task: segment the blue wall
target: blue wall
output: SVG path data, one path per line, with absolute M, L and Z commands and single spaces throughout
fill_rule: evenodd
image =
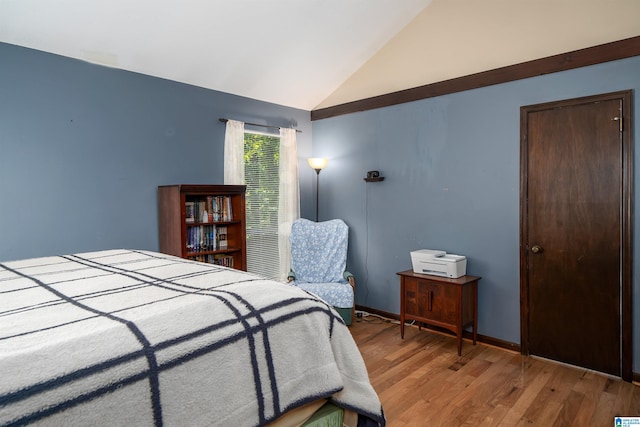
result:
M 0 43 L 0 261 L 47 255 L 116 248 L 158 249 L 157 212 L 157 185 L 180 183 L 223 183 L 223 146 L 225 125 L 217 120 L 224 117 L 256 123 L 298 128 L 298 151 L 304 164 L 311 151 L 311 123 L 308 111 L 289 108 L 129 72 L 104 67 L 20 47 Z M 308 166 L 300 171 L 303 215 L 314 215 L 315 201 L 311 188 L 316 175 Z
M 399 279 L 396 272 L 411 268 L 410 251 L 423 248 L 440 249 L 468 257 L 468 274 L 483 276 L 479 284 L 479 333 L 514 343 L 520 343 L 519 240 L 519 112 L 521 106 L 629 89 L 640 90 L 640 56 L 628 59 L 365 112 L 313 122 L 314 155 L 330 158 L 329 166 L 320 175 L 320 219 L 342 218 L 351 226 L 348 268 L 357 276 L 357 304 L 399 314 Z M 634 372 L 640 368 L 640 328 L 634 328 Z M 634 325 L 640 312 L 640 291 L 636 272 L 634 282 Z M 365 183 L 363 178 L 368 170 L 379 170 L 386 180 L 379 183 Z M 635 245 L 637 249 L 640 209 L 635 206 Z M 634 122 L 640 125 L 640 106 L 634 105 Z M 638 273 L 640 251 L 635 250 L 634 269 Z M 636 194 L 640 189 L 640 183 L 635 183 Z
M 302 217 L 315 217 L 315 175 L 304 160 L 311 154 L 330 158 L 329 166 L 320 174 L 320 219 L 342 218 L 351 226 L 348 268 L 357 276 L 357 304 L 395 313 L 399 312 L 399 281 L 395 272 L 411 268 L 409 251 L 422 248 L 441 249 L 468 256 L 468 273 L 482 276 L 479 291 L 479 333 L 519 344 L 519 107 L 526 105 L 628 89 L 640 90 L 640 57 L 314 122 L 310 124 L 308 112 L 105 67 L 0 43 L 0 261 L 47 255 L 122 247 L 158 250 L 156 186 L 175 183 L 222 183 L 224 126 L 216 119 L 223 117 L 282 126 L 294 126 L 303 131 L 298 137 Z M 640 371 L 640 328 L 634 328 L 634 372 Z M 634 276 L 634 325 L 640 311 L 640 291 L 636 272 Z M 367 170 L 380 170 L 386 181 L 366 184 L 363 180 Z M 635 245 L 638 240 L 639 208 L 635 207 Z M 640 106 L 634 103 L 634 122 L 640 125 Z M 635 250 L 634 271 L 639 272 L 640 253 Z

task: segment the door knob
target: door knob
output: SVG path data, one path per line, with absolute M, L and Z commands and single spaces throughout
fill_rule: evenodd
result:
M 542 251 L 542 247 L 538 245 L 535 245 L 531 247 L 531 252 L 535 254 L 541 253 Z

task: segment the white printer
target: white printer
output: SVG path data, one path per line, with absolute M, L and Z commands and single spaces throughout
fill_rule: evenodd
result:
M 466 275 L 466 256 L 447 254 L 446 251 L 426 249 L 411 251 L 411 258 L 414 272 L 416 273 L 433 275 L 452 278 L 457 278 Z

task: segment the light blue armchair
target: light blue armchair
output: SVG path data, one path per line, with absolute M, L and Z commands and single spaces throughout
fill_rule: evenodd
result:
M 322 222 L 315 222 L 305 219 L 299 219 L 293 222 L 290 236 L 291 250 L 291 270 L 288 277 L 288 281 L 301 288 L 318 296 L 335 308 L 342 317 L 347 325 L 351 324 L 354 314 L 355 277 L 346 270 L 346 266 L 348 242 L 348 227 L 342 220 L 338 219 Z

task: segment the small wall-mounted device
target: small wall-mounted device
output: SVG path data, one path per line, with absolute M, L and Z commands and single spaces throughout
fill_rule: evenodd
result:
M 383 181 L 385 177 L 381 177 L 379 171 L 375 170 L 371 171 L 368 171 L 366 177 L 363 179 L 367 182 L 374 182 Z

